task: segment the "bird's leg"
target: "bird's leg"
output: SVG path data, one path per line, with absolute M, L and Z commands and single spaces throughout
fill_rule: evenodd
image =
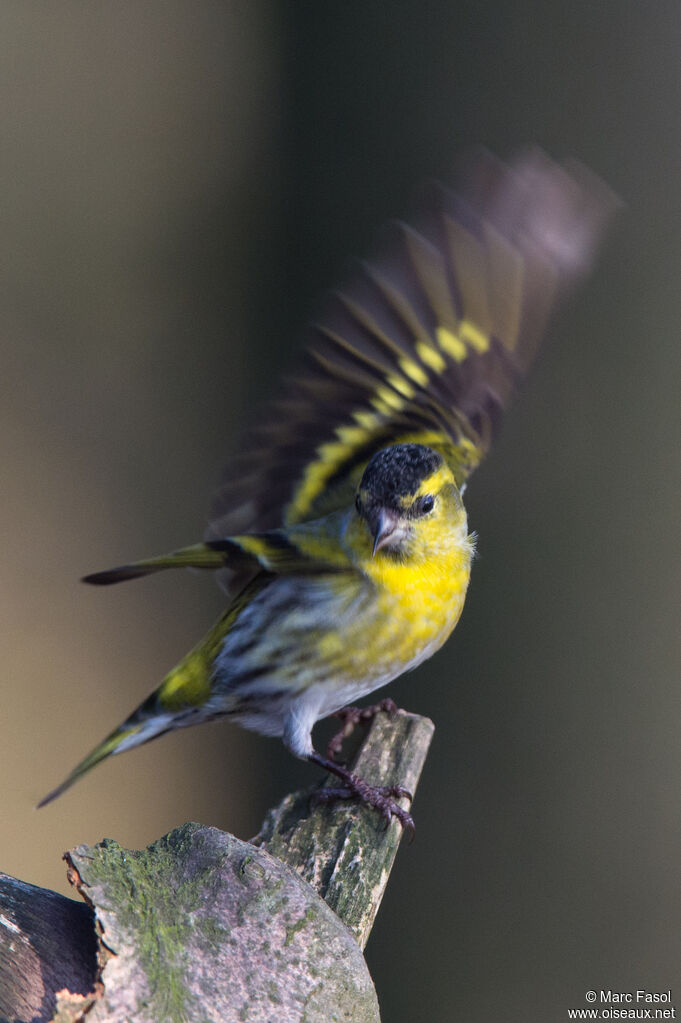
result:
M 405 797 L 411 801 L 413 797 L 408 790 L 400 786 L 373 786 L 360 777 L 333 761 L 325 758 L 314 751 L 306 758 L 311 762 L 336 775 L 345 784 L 341 788 L 320 788 L 314 795 L 314 799 L 321 802 L 338 799 L 356 799 L 378 810 L 389 824 L 392 817 L 396 817 L 404 829 L 408 830 L 412 839 L 415 832 L 413 817 L 396 802 L 396 798 Z
M 343 722 L 341 729 L 332 737 L 327 746 L 326 756 L 329 760 L 334 761 L 341 750 L 343 743 L 352 733 L 359 722 L 368 723 L 380 712 L 385 712 L 392 716 L 396 714 L 398 710 L 397 706 L 391 698 L 385 698 L 376 704 L 363 708 L 350 706 L 337 711 L 333 716 L 337 718 Z

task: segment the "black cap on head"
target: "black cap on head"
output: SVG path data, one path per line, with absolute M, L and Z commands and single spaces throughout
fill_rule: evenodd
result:
M 424 445 L 410 443 L 396 445 L 383 449 L 375 454 L 368 464 L 360 482 L 360 490 L 368 491 L 377 501 L 387 506 L 397 506 L 401 498 L 413 495 L 417 492 L 423 480 L 427 478 L 444 462 L 438 453 Z

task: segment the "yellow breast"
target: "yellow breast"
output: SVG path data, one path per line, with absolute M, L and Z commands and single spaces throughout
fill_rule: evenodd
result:
M 377 586 L 377 607 L 382 619 L 391 622 L 389 642 L 394 642 L 399 648 L 402 660 L 410 661 L 425 648 L 431 653 L 445 642 L 457 623 L 462 611 L 470 575 L 471 551 L 467 544 L 465 548 L 450 552 L 448 556 L 435 556 L 412 566 L 377 558 L 367 571 Z
M 355 624 L 352 637 L 346 636 L 346 649 L 342 660 L 345 668 L 357 678 L 389 680 L 421 662 L 442 646 L 456 625 L 462 611 L 469 579 L 472 554 L 472 541 L 463 536 L 460 543 L 449 542 L 430 556 L 414 562 L 401 562 L 382 552 L 364 562 L 361 568 L 375 586 L 371 611 Z

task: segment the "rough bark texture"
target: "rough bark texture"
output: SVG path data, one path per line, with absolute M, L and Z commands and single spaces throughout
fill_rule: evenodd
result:
M 125 850 L 109 839 L 93 848 L 81 846 L 67 854 L 70 878 L 88 906 L 0 875 L 0 1022 L 107 1023 L 240 1023 L 379 1023 L 376 995 L 362 953 L 382 897 L 401 836 L 400 824 L 386 826 L 379 814 L 365 807 L 313 805 L 309 792 L 292 794 L 269 814 L 259 837 L 250 844 L 213 828 L 188 823 L 141 851 Z M 433 730 L 430 721 L 400 712 L 392 719 L 382 713 L 373 722 L 353 766 L 367 781 L 415 789 Z
M 320 806 L 313 815 L 307 812 L 311 791 L 290 794 L 268 814 L 260 834 L 254 841 L 291 866 L 310 884 L 351 930 L 361 947 L 365 947 L 383 896 L 402 835 L 401 825 L 394 819 L 387 828 L 380 814 L 355 804 Z M 413 793 L 417 785 L 434 730 L 430 719 L 399 711 L 393 718 L 381 713 L 373 720 L 370 732 L 357 754 L 352 769 L 371 784 L 401 785 Z M 335 787 L 339 781 L 330 775 L 326 785 Z
M 108 840 L 95 848 L 81 847 L 68 855 L 79 891 L 93 906 L 107 957 L 101 976 L 104 992 L 86 1018 L 93 1023 L 135 1023 L 263 1021 L 325 1023 L 334 1020 L 362 1023 L 379 1020 L 376 996 L 363 956 L 353 937 L 322 899 L 290 868 L 266 852 L 213 828 L 188 823 L 141 852 L 131 852 Z
M 97 971 L 96 951 L 97 947 L 92 910 L 87 906 L 53 892 L 20 881 L 0 873 L 0 1023 L 29 1020 L 35 1023 L 51 1020 L 55 1005 L 55 993 L 63 989 L 84 996 L 94 990 Z

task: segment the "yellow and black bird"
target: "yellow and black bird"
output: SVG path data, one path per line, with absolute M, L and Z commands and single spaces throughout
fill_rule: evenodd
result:
M 560 166 L 535 149 L 505 165 L 483 152 L 470 161 L 458 194 L 437 188 L 415 228 L 398 223 L 377 259 L 364 264 L 348 287 L 332 294 L 312 332 L 306 365 L 247 437 L 229 464 L 205 541 L 170 554 L 86 577 L 88 583 L 103 585 L 178 566 L 215 570 L 230 599 L 225 613 L 202 640 L 127 720 L 101 743 L 40 805 L 51 801 L 100 761 L 177 728 L 225 717 L 262 734 L 281 737 L 290 752 L 336 773 L 344 787 L 337 793 L 355 796 L 413 828 L 411 817 L 397 802 L 403 791 L 373 787 L 314 750 L 310 733 L 317 720 L 334 714 L 428 658 L 445 642 L 460 618 L 475 548 L 461 496 L 467 479 L 484 456 L 515 384 L 534 356 L 549 311 L 559 293 L 586 271 L 613 204 L 609 189 L 580 165 Z

